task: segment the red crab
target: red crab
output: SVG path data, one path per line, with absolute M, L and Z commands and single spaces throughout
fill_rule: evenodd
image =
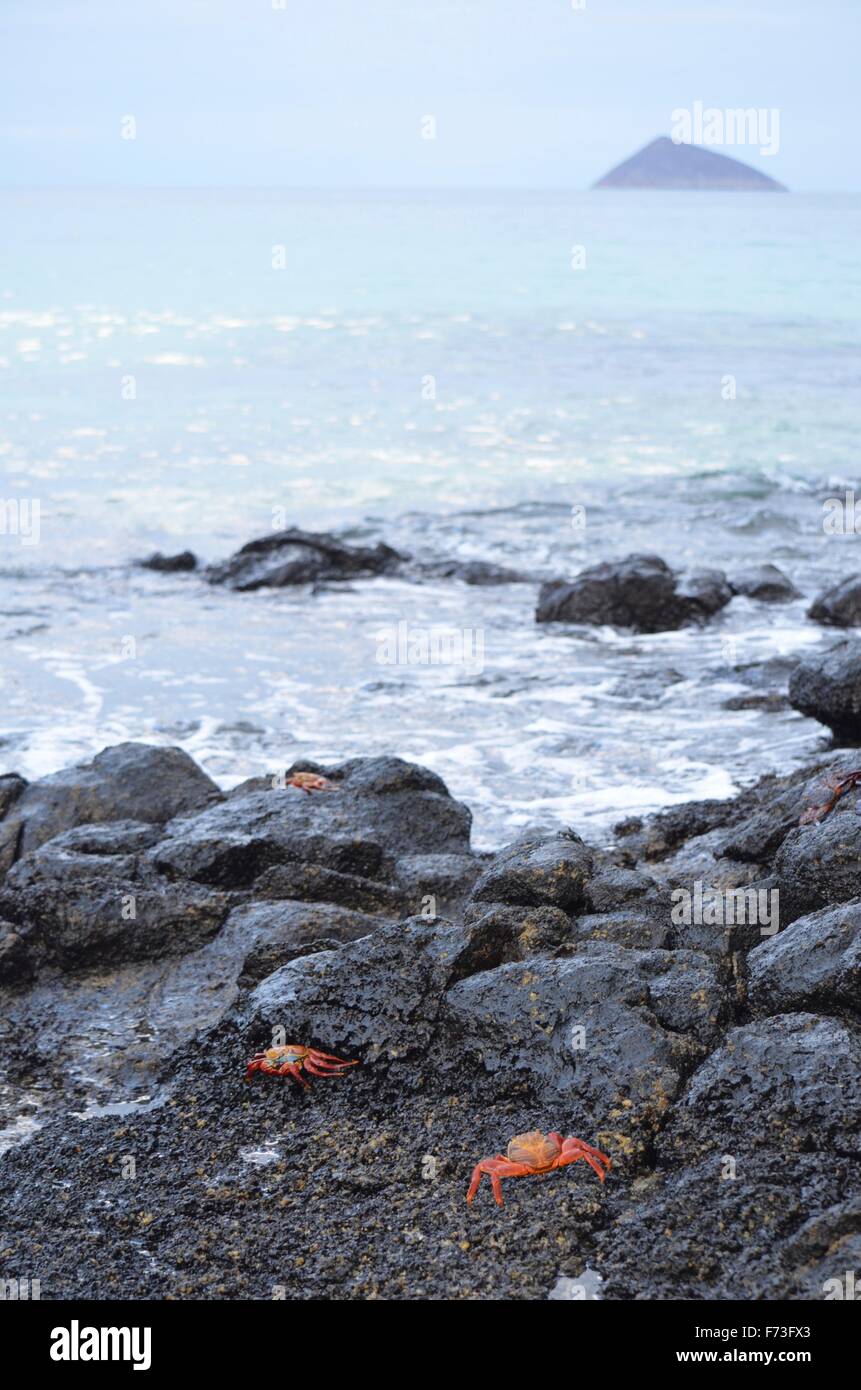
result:
M 470 1203 L 474 1201 L 483 1173 L 490 1177 L 494 1197 L 499 1207 L 504 1206 L 500 1178 L 538 1174 L 584 1159 L 593 1169 L 602 1183 L 606 1175 L 602 1163 L 608 1172 L 612 1162 L 605 1154 L 573 1136 L 565 1139 L 557 1132 L 551 1132 L 546 1135 L 537 1130 L 516 1136 L 508 1144 L 506 1154 L 483 1159 L 475 1167 L 466 1200 Z
M 824 780 L 824 789 L 831 793 L 821 803 L 808 807 L 803 813 L 798 824 L 819 823 L 831 812 L 837 803 L 844 795 L 861 781 L 861 769 L 849 771 L 843 777 L 836 773 L 829 774 Z
M 293 774 L 286 782 L 285 786 L 293 786 L 310 794 L 316 791 L 333 791 L 337 789 L 337 784 L 321 775 L 301 771 Z
M 341 1076 L 349 1068 L 359 1063 L 355 1061 L 348 1061 L 299 1045 L 291 1044 L 272 1048 L 256 1054 L 247 1065 L 246 1079 L 250 1080 L 253 1073 L 259 1071 L 295 1081 L 305 1089 L 311 1088 L 302 1075 L 303 1068 L 311 1075 L 319 1077 Z

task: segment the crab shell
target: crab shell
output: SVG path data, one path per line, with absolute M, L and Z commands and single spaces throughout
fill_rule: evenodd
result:
M 268 1049 L 264 1053 L 267 1062 L 276 1065 L 293 1064 L 302 1065 L 309 1052 L 307 1048 L 297 1045 L 285 1045 Z
M 304 771 L 300 771 L 292 774 L 288 781 L 288 785 L 292 785 L 304 790 L 334 790 L 337 785 L 329 779 L 320 775 Z
M 557 1141 L 536 1130 L 513 1137 L 507 1147 L 507 1157 L 511 1163 L 525 1164 L 534 1169 L 541 1169 L 549 1167 L 560 1153 L 560 1147 Z

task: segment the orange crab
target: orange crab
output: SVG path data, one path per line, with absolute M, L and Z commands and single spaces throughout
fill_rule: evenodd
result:
M 250 1080 L 252 1075 L 258 1071 L 293 1080 L 307 1090 L 310 1086 L 302 1074 L 302 1068 L 312 1076 L 327 1077 L 343 1075 L 348 1068 L 357 1065 L 357 1061 L 348 1061 L 299 1045 L 291 1044 L 271 1048 L 255 1055 L 247 1065 L 246 1079 Z
M 506 1154 L 482 1159 L 475 1167 L 466 1200 L 470 1204 L 475 1198 L 482 1176 L 486 1173 L 490 1178 L 494 1197 L 498 1206 L 504 1206 L 500 1178 L 544 1173 L 561 1166 L 583 1159 L 589 1164 L 603 1184 L 606 1173 L 611 1167 L 611 1160 L 599 1150 L 574 1137 L 563 1138 L 559 1132 L 551 1132 L 546 1135 L 538 1130 L 515 1136 L 508 1144 Z
M 310 794 L 316 791 L 333 791 L 337 789 L 337 784 L 323 776 L 309 772 L 300 771 L 293 774 L 286 782 L 286 786 L 294 786 Z

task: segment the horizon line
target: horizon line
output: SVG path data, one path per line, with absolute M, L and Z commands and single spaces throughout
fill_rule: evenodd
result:
M 446 185 L 346 184 L 334 185 L 242 183 L 49 183 L 33 184 L 0 182 L 0 193 L 35 193 L 58 192 L 76 193 L 185 192 L 252 192 L 321 194 L 444 194 L 449 193 L 494 194 L 534 193 L 543 194 L 564 194 L 597 193 L 617 195 L 643 194 L 705 194 L 760 195 L 779 191 L 782 195 L 823 196 L 853 196 L 861 194 L 861 188 L 783 188 L 779 189 L 637 188 L 558 185 L 508 184 L 489 185 L 473 184 L 450 184 Z

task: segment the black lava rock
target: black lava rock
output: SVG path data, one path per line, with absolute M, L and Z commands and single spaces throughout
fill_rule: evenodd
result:
M 329 535 L 304 532 L 297 529 L 288 529 L 249 542 L 225 562 L 210 567 L 205 574 L 210 583 L 223 584 L 238 591 L 250 591 L 265 587 L 281 587 L 360 578 L 394 573 L 405 559 L 389 546 L 380 543 L 373 547 L 359 547 L 346 544 Z
M 800 593 L 784 573 L 775 565 L 767 563 L 742 570 L 729 577 L 729 584 L 734 594 L 743 595 L 764 602 L 785 602 L 800 597 Z
M 703 569 L 680 573 L 673 571 L 661 558 L 650 555 L 632 555 L 621 561 L 607 562 L 585 569 L 572 581 L 557 580 L 544 584 L 540 591 L 536 615 L 536 622 L 566 622 L 593 625 L 610 625 L 645 633 L 653 633 L 704 622 L 731 601 L 732 592 L 722 571 Z
M 856 742 L 861 740 L 861 642 L 849 638 L 824 653 L 806 658 L 794 669 L 789 682 L 789 699 L 794 708 L 828 726 L 838 738 Z
M 861 574 L 850 577 L 818 596 L 808 610 L 808 616 L 815 621 L 826 625 L 844 628 L 861 626 Z

